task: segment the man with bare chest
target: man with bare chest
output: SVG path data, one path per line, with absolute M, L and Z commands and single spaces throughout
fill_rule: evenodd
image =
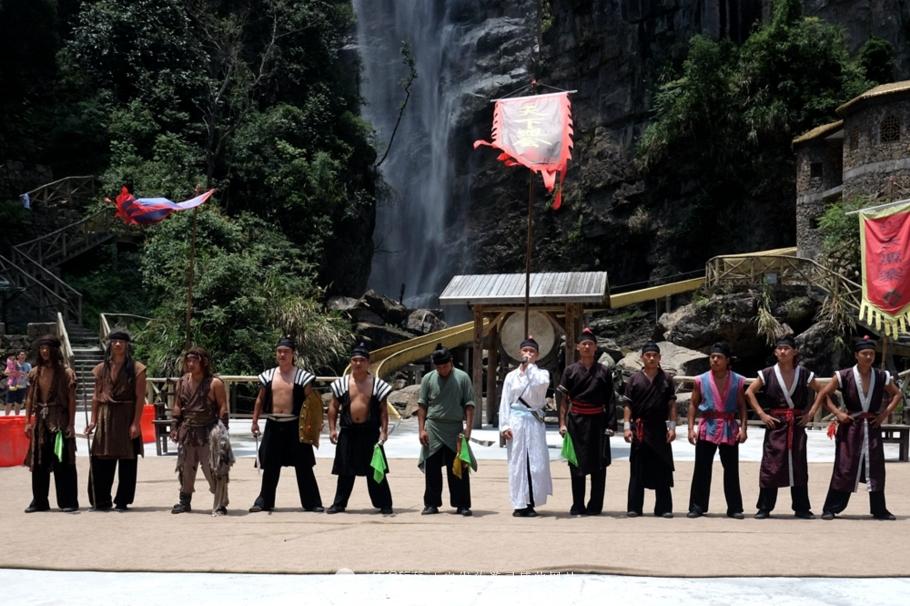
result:
M 366 476 L 369 495 L 372 503 L 383 514 L 393 514 L 391 495 L 387 475 L 378 484 L 375 480 L 371 465 L 374 449 L 378 444 L 384 460 L 385 456 L 382 446 L 388 435 L 388 415 L 386 399 L 391 390 L 391 386 L 369 372 L 369 353 L 364 343 L 360 343 L 353 349 L 350 361 L 351 373 L 336 380 L 331 387 L 333 396 L 328 413 L 330 440 L 337 446 L 332 473 L 338 476 L 335 500 L 326 513 L 334 514 L 345 511 L 357 476 Z M 338 428 L 338 418 L 340 414 L 340 432 Z
M 249 512 L 271 511 L 275 505 L 277 487 L 282 466 L 291 466 L 295 468 L 299 496 L 303 510 L 318 512 L 324 511 L 314 472 L 315 459 L 312 445 L 299 441 L 299 418 L 305 401 L 312 392 L 312 383 L 315 379 L 314 375 L 295 365 L 296 342 L 290 337 L 282 337 L 276 347 L 276 359 L 278 366 L 259 374 L 261 386 L 255 403 L 252 422 L 252 434 L 259 435 L 259 418 L 264 415 L 267 420 L 259 453 L 260 464 L 262 469 L 262 481 L 260 493 Z

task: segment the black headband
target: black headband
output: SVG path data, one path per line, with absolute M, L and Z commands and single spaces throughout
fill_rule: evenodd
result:
M 353 347 L 350 358 L 361 357 L 368 359 L 370 358 L 370 353 L 367 346 L 364 342 L 359 342 Z
M 276 349 L 280 347 L 287 347 L 291 349 L 296 351 L 296 343 L 291 336 L 286 335 L 281 337 L 278 341 L 276 345 Z
M 710 354 L 719 354 L 723 355 L 728 359 L 732 357 L 732 351 L 730 347 L 727 343 L 723 342 L 717 342 L 712 345 L 711 349 Z
M 584 328 L 580 336 L 578 337 L 577 342 L 580 343 L 584 341 L 593 341 L 596 345 L 596 338 L 590 328 Z
M 775 347 L 787 346 L 796 349 L 796 344 L 794 339 L 791 335 L 786 335 L 776 340 Z
M 527 347 L 530 347 L 539 352 L 539 346 L 536 340 L 529 336 L 529 337 L 520 343 L 520 349 L 523 349 Z
M 42 337 L 37 340 L 37 346 L 50 346 L 56 348 L 60 348 L 61 344 L 60 340 L 56 337 L 52 335 L 47 335 Z
M 652 341 L 647 341 L 642 348 L 641 352 L 642 354 L 650 352 L 655 352 L 659 354 L 661 353 L 659 347 L 656 343 Z
M 442 365 L 447 363 L 452 360 L 452 355 L 450 351 L 441 344 L 438 344 L 433 352 L 431 357 L 434 365 Z
M 870 349 L 875 350 L 877 344 L 868 336 L 864 336 L 859 340 L 854 343 L 854 352 L 858 352 L 864 350 Z
M 131 336 L 126 332 L 121 330 L 117 330 L 112 332 L 108 336 L 108 341 L 119 340 L 129 342 L 131 341 Z

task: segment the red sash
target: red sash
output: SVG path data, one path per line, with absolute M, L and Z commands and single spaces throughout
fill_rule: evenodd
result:
M 792 451 L 795 419 L 802 416 L 803 411 L 790 408 L 777 408 L 769 410 L 769 414 L 776 417 L 782 417 L 788 426 L 787 433 L 787 449 Z
M 604 405 L 597 405 L 573 399 L 567 396 L 571 405 L 570 413 L 582 415 L 595 415 L 604 413 Z

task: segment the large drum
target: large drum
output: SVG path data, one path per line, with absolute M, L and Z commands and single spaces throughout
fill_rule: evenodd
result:
M 517 312 L 511 314 L 503 323 L 500 335 L 500 341 L 506 354 L 515 361 L 521 361 L 520 344 L 528 335 L 524 335 L 524 312 Z M 557 340 L 556 331 L 551 321 L 544 313 L 533 311 L 529 313 L 528 324 L 528 332 L 539 344 L 539 360 L 545 358 L 552 350 Z

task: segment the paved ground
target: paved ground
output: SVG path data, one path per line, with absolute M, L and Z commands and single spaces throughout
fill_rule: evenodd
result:
M 302 573 L 333 573 L 343 568 L 361 572 L 457 572 L 490 573 L 565 571 L 676 577 L 821 576 L 828 577 L 907 576 L 910 565 L 910 464 L 888 463 L 888 503 L 899 519 L 895 523 L 869 520 L 866 494 L 857 492 L 845 516 L 832 522 L 795 520 L 790 514 L 787 491 L 782 492 L 776 517 L 766 521 L 725 519 L 719 463 L 715 465 L 711 515 L 694 521 L 684 518 L 693 464 L 678 455 L 674 519 L 627 519 L 624 515 L 628 462 L 620 459 L 609 469 L 605 515 L 594 518 L 569 518 L 570 493 L 567 466 L 555 460 L 552 465 L 556 493 L 536 519 L 513 519 L 507 497 L 506 465 L 503 461 L 484 459 L 472 482 L 475 517 L 466 519 L 446 512 L 436 516 L 421 516 L 423 477 L 412 458 L 392 458 L 390 479 L 397 514 L 381 517 L 370 508 L 364 481 L 357 484 L 348 513 L 332 516 L 299 511 L 292 470 L 285 470 L 279 487 L 278 510 L 272 514 L 245 512 L 258 493 L 259 479 L 251 457 L 240 458 L 232 474 L 230 516 L 215 519 L 208 515 L 209 494 L 196 493 L 194 513 L 177 516 L 168 513 L 177 495 L 173 457 L 148 457 L 140 462 L 140 479 L 135 507 L 127 514 L 90 512 L 23 514 L 30 497 L 29 475 L 25 468 L 0 468 L 0 568 L 70 570 Z M 830 474 L 830 462 L 810 463 L 810 495 L 818 514 Z M 749 514 L 757 496 L 757 461 L 745 459 L 741 464 L 744 498 Z M 330 502 L 335 491 L 329 461 L 320 457 L 316 468 L 324 502 Z M 88 460 L 80 456 L 79 474 L 83 505 Z M 743 459 L 754 458 L 761 432 L 755 432 Z M 402 431 L 394 448 L 413 448 L 408 430 Z M 815 450 L 832 447 L 814 435 Z M 681 454 L 692 447 L 679 444 Z M 646 508 L 653 504 L 648 494 Z

